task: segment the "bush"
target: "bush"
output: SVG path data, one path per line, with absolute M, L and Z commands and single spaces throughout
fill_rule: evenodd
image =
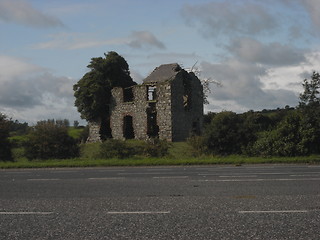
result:
M 296 111 L 289 114 L 278 124 L 276 128 L 270 131 L 266 131 L 261 133 L 257 141 L 253 145 L 251 150 L 251 155 L 264 156 L 293 156 L 306 155 L 310 153 L 307 145 L 304 140 L 305 138 L 310 139 L 310 137 L 306 135 L 308 133 L 302 129 L 304 129 L 302 115 Z
M 75 139 L 74 139 L 68 135 L 68 129 L 66 125 L 60 123 L 53 120 L 46 121 L 42 121 L 38 122 L 36 126 L 32 128 L 30 132 L 27 136 L 27 141 L 25 145 L 25 152 L 26 156 L 29 160 L 36 159 L 60 159 L 77 157 L 79 154 L 79 147 Z
M 155 139 L 151 139 L 147 141 L 146 141 L 144 145 L 143 146 L 143 154 L 148 157 L 163 157 L 167 155 L 168 155 L 169 145 L 169 143 L 168 142 L 164 140 Z
M 206 146 L 205 138 L 202 136 L 193 136 L 187 139 L 187 143 L 192 149 L 192 155 L 195 156 L 199 156 L 208 152 L 208 150 Z
M 112 139 L 109 139 L 105 141 L 100 145 L 99 157 L 104 158 L 128 158 L 134 156 L 136 153 L 135 149 L 127 144 L 125 141 Z
M 10 123 L 7 119 L 6 116 L 0 113 L 0 161 L 13 161 L 13 159 L 11 149 L 11 145 L 9 139 L 8 140 L 9 135 Z
M 241 153 L 241 150 L 243 143 L 245 140 L 244 136 L 241 131 L 243 127 L 243 121 L 241 117 L 235 113 L 225 111 L 227 112 L 222 112 L 215 115 L 211 122 L 208 126 L 204 135 L 204 143 L 209 152 L 220 155 L 237 154 Z

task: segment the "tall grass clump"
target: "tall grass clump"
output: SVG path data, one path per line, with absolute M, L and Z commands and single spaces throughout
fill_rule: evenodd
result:
M 136 154 L 135 149 L 127 144 L 125 141 L 113 139 L 109 139 L 101 143 L 99 151 L 99 157 L 108 159 L 109 158 L 120 158 L 120 159 L 132 157 Z
M 143 141 L 135 140 L 125 141 L 113 139 L 109 139 L 101 143 L 99 151 L 99 157 L 108 159 L 109 158 L 121 158 L 119 159 L 134 157 L 165 157 L 168 153 L 170 144 L 166 141 L 157 139 L 152 139 L 147 141 Z

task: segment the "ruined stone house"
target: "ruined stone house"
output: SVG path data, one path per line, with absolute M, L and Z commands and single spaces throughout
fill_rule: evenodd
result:
M 200 81 L 192 72 L 188 72 L 176 64 L 165 64 L 158 67 L 139 85 L 135 85 L 129 88 L 116 88 L 112 89 L 112 99 L 109 110 L 110 119 L 106 121 L 110 128 L 113 139 L 147 139 L 157 137 L 169 141 L 185 141 L 191 134 L 201 134 L 203 118 L 203 89 Z M 88 141 L 100 141 L 99 131 L 102 124 L 95 122 L 89 122 L 90 131 Z

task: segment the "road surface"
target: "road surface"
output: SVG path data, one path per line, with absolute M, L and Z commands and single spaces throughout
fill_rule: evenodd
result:
M 114 168 L 91 168 L 0 170 L 0 239 L 42 239 L 91 239 L 206 239 L 320 239 L 320 165 L 245 165 L 240 166 L 144 167 Z

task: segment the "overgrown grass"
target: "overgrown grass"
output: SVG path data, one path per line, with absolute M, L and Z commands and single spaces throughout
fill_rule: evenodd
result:
M 73 137 L 75 139 L 79 139 L 81 136 L 81 134 L 84 130 L 84 128 L 80 128 L 70 127 L 69 126 L 68 131 L 69 136 Z
M 194 157 L 194 153 L 187 143 L 183 142 L 179 142 L 170 144 L 168 156 L 160 158 L 154 158 L 139 156 L 129 158 L 119 159 L 116 158 L 104 159 L 99 158 L 100 148 L 100 143 L 83 144 L 81 147 L 81 158 L 59 160 L 55 159 L 49 160 L 38 160 L 28 161 L 24 156 L 23 148 L 13 148 L 13 154 L 16 161 L 14 162 L 0 162 L 0 168 L 33 168 L 56 167 L 88 167 L 111 166 L 149 166 L 172 165 L 192 165 L 215 164 L 231 164 L 235 165 L 248 164 L 284 163 L 307 164 L 320 164 L 320 156 L 292 157 L 270 157 L 266 158 L 262 157 L 248 157 L 236 155 L 222 157 L 220 156 L 202 156 Z M 143 141 L 127 141 L 128 145 L 135 148 L 139 148 L 143 145 Z
M 320 156 L 318 155 L 302 157 L 270 157 L 266 158 L 262 157 L 248 157 L 236 155 L 227 156 L 223 157 L 219 156 L 208 156 L 192 157 L 192 150 L 188 148 L 187 143 L 173 143 L 170 148 L 169 155 L 166 157 L 159 158 L 141 157 L 135 157 L 120 159 L 111 158 L 109 159 L 99 159 L 98 155 L 100 146 L 99 142 L 98 143 L 85 144 L 81 148 L 81 158 L 57 160 L 56 159 L 50 160 L 37 160 L 29 161 L 24 158 L 23 155 L 22 149 L 14 149 L 14 155 L 16 158 L 16 162 L 0 162 L 0 168 L 37 168 L 60 167 L 96 167 L 119 166 L 150 166 L 173 165 L 215 165 L 230 164 L 234 165 L 249 164 L 320 164 Z M 142 143 L 136 142 L 130 142 L 133 145 Z

